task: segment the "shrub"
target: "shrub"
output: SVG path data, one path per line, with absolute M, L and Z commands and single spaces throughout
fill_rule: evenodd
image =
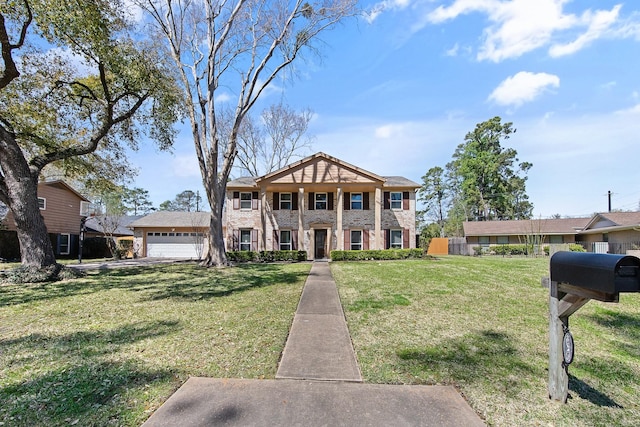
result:
M 40 283 L 77 278 L 86 275 L 83 271 L 73 268 L 64 266 L 60 264 L 55 264 L 45 268 L 27 267 L 22 266 L 3 272 L 0 278 L 9 282 L 17 284 L 24 283 Z
M 306 251 L 286 250 L 281 251 L 262 251 L 258 252 L 254 251 L 231 251 L 227 252 L 227 259 L 231 262 L 239 263 L 248 262 L 259 262 L 263 263 L 280 262 L 289 262 L 306 261 L 307 257 Z
M 586 250 L 582 245 L 573 243 L 575 244 L 569 244 L 569 250 L 573 252 L 586 252 Z
M 483 251 L 483 247 L 479 246 L 473 246 L 474 256 L 478 256 L 482 255 Z
M 421 249 L 389 249 L 385 250 L 332 250 L 330 256 L 333 261 L 351 261 L 374 260 L 389 260 L 412 259 L 419 259 L 424 257 L 424 251 Z

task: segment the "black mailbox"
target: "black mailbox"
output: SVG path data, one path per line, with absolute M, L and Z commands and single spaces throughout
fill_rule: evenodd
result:
M 620 292 L 640 292 L 640 258 L 632 256 L 561 251 L 554 254 L 550 261 L 550 279 L 555 282 L 567 284 L 609 294 L 616 294 Z

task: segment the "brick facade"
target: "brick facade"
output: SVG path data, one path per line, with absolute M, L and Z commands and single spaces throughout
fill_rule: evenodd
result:
M 232 181 L 227 186 L 225 217 L 227 250 L 236 250 L 248 248 L 251 236 L 251 250 L 279 250 L 281 244 L 286 248 L 307 251 L 308 259 L 327 258 L 332 250 L 351 249 L 352 242 L 359 249 L 389 249 L 392 232 L 395 236 L 396 248 L 401 234 L 403 248 L 414 248 L 416 231 L 415 220 L 417 184 L 402 177 L 381 177 L 321 153 L 319 153 L 273 173 L 256 179 L 244 178 Z

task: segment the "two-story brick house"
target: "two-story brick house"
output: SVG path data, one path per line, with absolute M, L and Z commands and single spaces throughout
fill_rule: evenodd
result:
M 242 178 L 231 181 L 227 184 L 225 219 L 227 250 L 305 250 L 309 259 L 328 258 L 331 250 L 356 250 L 402 248 L 415 248 L 415 233 L 416 191 L 421 185 L 400 176 L 383 177 L 322 153 L 318 153 L 279 170 L 258 178 Z

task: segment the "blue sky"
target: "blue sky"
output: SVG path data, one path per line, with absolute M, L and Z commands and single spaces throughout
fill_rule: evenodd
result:
M 497 116 L 512 123 L 517 132 L 503 145 L 517 149 L 519 160 L 534 163 L 528 174 L 527 192 L 534 207 L 534 217 L 565 216 L 586 216 L 607 210 L 607 192 L 611 190 L 613 209 L 638 210 L 640 199 L 640 162 L 637 148 L 640 131 L 640 15 L 639 3 L 599 0 L 446 0 L 360 2 L 361 7 L 371 12 L 366 19 L 350 20 L 323 36 L 322 58 L 311 57 L 296 66 L 300 76 L 293 82 L 275 86 L 255 112 L 283 98 L 294 109 L 310 108 L 315 114 L 308 133 L 314 137 L 313 152 L 321 151 L 380 175 L 402 175 L 419 183 L 428 169 L 435 166 L 444 167 L 463 138 L 476 124 Z M 155 206 L 184 190 L 203 190 L 189 131 L 181 132 L 172 154 L 159 153 L 149 146 L 132 156 L 132 163 L 140 170 L 134 184 L 149 191 Z

